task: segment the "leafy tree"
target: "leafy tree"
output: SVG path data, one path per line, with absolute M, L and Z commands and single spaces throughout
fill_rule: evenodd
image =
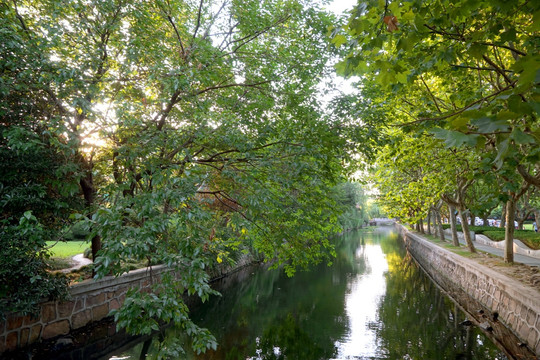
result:
M 407 135 L 398 130 L 393 130 L 394 140 L 382 148 L 377 157 L 375 168 L 374 179 L 381 194 L 381 200 L 387 213 L 392 217 L 398 217 L 410 223 L 420 223 L 427 215 L 431 207 L 437 202 L 444 191 L 451 189 L 451 183 L 444 178 L 450 170 L 445 170 L 448 152 L 443 149 L 434 142 L 421 142 L 416 137 Z M 419 230 L 423 227 L 419 226 Z
M 34 55 L 40 53 L 41 48 L 39 44 L 28 39 L 22 29 L 16 13 L 11 12 L 3 3 L 0 7 L 4 15 L 0 21 L 0 91 L 2 95 L 0 103 L 0 162 L 2 166 L 0 173 L 0 237 L 2 244 L 0 248 L 0 318 L 12 312 L 33 313 L 37 310 L 36 303 L 44 299 L 66 296 L 66 278 L 49 274 L 46 261 L 48 257 L 46 241 L 60 241 L 64 236 L 64 230 L 69 227 L 71 212 L 80 208 L 81 203 L 78 194 L 79 169 L 73 162 L 66 139 L 51 133 L 50 124 L 56 121 L 52 114 L 54 105 L 46 100 L 46 90 L 43 86 L 43 73 L 51 70 L 47 61 Z
M 161 322 L 171 322 L 194 337 L 193 349 L 201 351 L 216 346 L 212 336 L 191 321 L 182 297 L 186 292 L 206 299 L 215 293 L 208 284 L 207 269 L 220 263 L 234 263 L 234 254 L 253 251 L 292 275 L 297 268 L 329 259 L 334 253 L 327 236 L 338 231 L 339 208 L 330 193 L 340 181 L 343 168 L 353 163 L 351 146 L 339 117 L 325 114 L 317 99 L 319 80 L 332 70 L 326 65 L 336 51 L 324 46 L 327 28 L 335 19 L 308 1 L 225 1 L 218 6 L 204 0 L 142 1 L 48 1 L 3 2 L 3 31 L 11 36 L 9 44 L 25 57 L 8 57 L 28 77 L 22 101 L 44 103 L 43 112 L 30 114 L 34 122 L 40 123 L 54 145 L 66 151 L 66 160 L 86 207 L 77 218 L 85 220 L 92 243 L 97 277 L 126 273 L 128 260 L 144 260 L 150 265 L 160 263 L 170 267 L 160 283 L 152 284 L 153 294 L 130 291 L 123 306 L 115 315 L 119 325 L 134 333 L 150 333 Z M 13 73 L 5 73 L 16 89 L 24 79 Z M 163 356 L 172 348 L 163 344 Z
M 483 149 L 479 153 L 490 171 L 497 173 L 504 195 L 515 204 L 525 186 L 510 173 L 516 173 L 527 185 L 539 187 L 539 166 L 538 77 L 540 66 L 538 51 L 538 4 L 527 1 L 506 2 L 502 1 L 372 1 L 364 1 L 355 8 L 344 32 L 337 28 L 333 30 L 333 42 L 338 46 L 348 45 L 348 56 L 337 65 L 338 72 L 347 75 L 362 75 L 382 86 L 394 109 L 393 121 L 408 131 L 419 133 L 427 131 L 450 148 Z M 506 242 L 511 245 L 512 237 L 510 228 Z
M 346 182 L 339 185 L 337 189 L 338 195 L 337 193 L 338 198 L 337 202 L 345 208 L 344 212 L 339 216 L 339 222 L 342 228 L 346 230 L 360 228 L 367 224 L 369 219 L 367 205 L 367 198 L 362 187 L 359 183 L 351 182 Z

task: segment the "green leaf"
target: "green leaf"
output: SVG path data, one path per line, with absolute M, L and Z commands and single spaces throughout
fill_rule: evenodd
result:
M 459 130 L 464 129 L 466 129 L 466 125 L 468 124 L 470 119 L 466 117 L 457 117 L 449 121 L 452 128 Z
M 405 13 L 402 15 L 400 20 L 403 22 L 409 22 L 414 20 L 415 19 L 415 15 L 412 10 L 409 10 L 409 11 Z
M 498 144 L 498 148 L 497 155 L 494 161 L 495 166 L 499 169 L 501 168 L 505 159 L 505 158 L 509 151 L 509 139 L 505 139 L 505 140 Z
M 337 47 L 339 48 L 339 47 L 347 42 L 347 38 L 343 35 L 339 34 L 333 38 L 331 42 Z
M 497 120 L 514 120 L 518 118 L 519 116 L 519 115 L 511 111 L 505 110 L 501 110 L 503 111 L 498 112 L 496 116 Z
M 483 117 L 483 118 L 472 120 L 470 123 L 478 128 L 478 132 L 486 134 L 503 131 L 507 131 L 510 127 L 510 124 L 505 120 L 495 120 L 489 117 Z
M 336 73 L 339 75 L 343 76 L 346 74 L 347 66 L 347 61 L 345 60 L 346 61 L 341 61 L 334 65 L 335 70 L 336 68 Z
M 512 28 L 508 30 L 507 30 L 500 35 L 500 40 L 505 43 L 512 42 L 514 42 L 516 39 L 516 29 Z
M 479 136 L 474 134 L 465 134 L 458 131 L 449 130 L 440 128 L 435 128 L 429 131 L 436 136 L 434 137 L 438 139 L 444 140 L 445 144 L 448 148 L 459 147 L 466 145 L 471 146 L 475 146 L 477 142 Z
M 512 138 L 516 144 L 524 144 L 535 143 L 536 139 L 532 136 L 523 132 L 515 127 L 510 136 L 511 140 Z
M 471 45 L 468 50 L 469 55 L 470 55 L 476 59 L 481 60 L 486 52 L 486 50 L 487 50 L 485 45 L 477 44 L 479 43 L 475 43 Z

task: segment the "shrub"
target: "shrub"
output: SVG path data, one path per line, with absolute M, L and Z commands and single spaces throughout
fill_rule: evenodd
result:
M 48 255 L 44 248 L 44 239 L 48 234 L 31 212 L 25 212 L 18 225 L 9 225 L 5 223 L 0 226 L 0 236 L 2 243 L 0 250 L 0 319 L 5 317 L 9 313 L 19 312 L 25 314 L 34 314 L 38 311 L 37 303 L 44 299 L 65 298 L 67 294 L 67 279 L 62 275 L 54 275 L 48 272 L 46 260 Z
M 493 227 L 489 226 L 469 226 L 469 229 L 477 234 L 486 234 L 484 233 L 489 231 L 498 232 L 502 232 L 503 234 L 503 239 L 504 237 L 504 228 Z M 462 229 L 461 225 L 456 225 L 457 231 L 461 232 L 463 230 Z M 450 228 L 450 224 L 443 224 L 443 227 L 445 230 Z
M 532 249 L 539 250 L 540 248 L 540 234 L 533 231 L 527 230 L 515 230 L 514 234 L 514 238 L 520 240 L 530 248 Z M 484 232 L 484 236 L 485 235 L 494 241 L 503 241 L 505 238 L 505 233 L 503 229 L 496 231 L 488 231 Z

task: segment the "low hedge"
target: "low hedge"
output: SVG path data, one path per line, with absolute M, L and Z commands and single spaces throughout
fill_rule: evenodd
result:
M 535 232 L 531 230 L 514 230 L 514 238 L 520 240 L 530 248 L 532 249 L 539 250 L 540 248 L 540 233 Z M 501 241 L 505 239 L 505 228 L 492 227 L 488 226 L 469 226 L 470 230 L 475 232 L 475 234 L 482 234 L 494 241 Z M 450 224 L 443 224 L 443 229 L 450 229 Z M 462 230 L 461 225 L 456 225 L 457 231 L 461 232 Z
M 540 248 L 540 233 L 535 232 L 530 230 L 515 230 L 514 234 L 514 238 L 520 240 L 530 248 L 532 249 L 539 250 Z M 494 241 L 503 241 L 505 238 L 505 233 L 503 228 L 502 231 L 487 231 L 483 234 L 488 237 Z
M 490 231 L 501 231 L 504 235 L 504 228 L 493 227 L 489 226 L 469 226 L 469 231 L 473 231 L 477 234 L 485 234 L 485 232 Z M 450 228 L 450 224 L 443 224 L 443 229 L 448 229 Z M 461 225 L 456 225 L 457 231 L 462 231 L 462 229 Z

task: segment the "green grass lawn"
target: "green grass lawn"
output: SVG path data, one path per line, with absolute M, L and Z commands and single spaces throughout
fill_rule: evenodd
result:
M 523 226 L 524 230 L 535 230 L 533 229 L 533 225 L 532 223 L 530 224 L 524 224 Z
M 69 258 L 73 256 L 78 254 L 83 253 L 86 248 L 90 247 L 90 242 L 82 241 L 69 241 L 67 242 L 58 242 L 55 244 L 55 242 L 47 242 L 47 246 L 51 246 L 54 245 L 50 250 L 51 256 L 61 258 Z

